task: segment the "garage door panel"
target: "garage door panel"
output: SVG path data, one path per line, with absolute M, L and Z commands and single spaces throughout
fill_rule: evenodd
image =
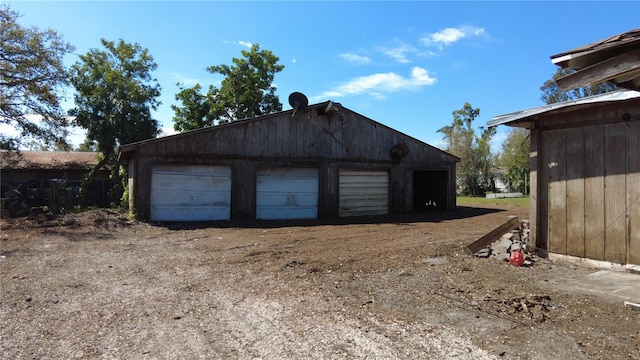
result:
M 228 188 L 230 185 L 230 178 L 203 176 L 191 176 L 179 174 L 168 174 L 154 174 L 154 184 L 156 189 L 174 189 L 177 185 L 181 190 L 185 191 L 218 188 Z
M 152 201 L 156 206 L 161 205 L 172 206 L 170 205 L 181 206 L 204 206 L 208 205 L 227 206 L 230 202 L 231 198 L 229 193 L 221 192 L 200 191 L 196 190 L 190 190 L 188 191 L 183 191 L 179 192 L 171 191 L 158 191 L 154 192 Z
M 307 180 L 305 179 L 297 180 L 290 178 L 275 179 L 277 180 L 271 179 L 267 180 L 263 179 L 258 179 L 258 186 L 260 186 L 262 191 L 278 193 L 290 191 L 293 189 L 289 188 L 294 181 L 296 187 L 294 190 L 297 192 L 302 192 L 306 193 L 317 194 L 318 181 Z
M 231 170 L 229 167 L 217 166 L 195 165 L 153 165 L 153 174 L 174 174 L 183 175 L 187 174 L 195 176 L 197 175 L 210 176 L 220 176 L 222 175 L 227 176 L 231 176 Z
M 319 177 L 318 170 L 313 168 L 277 168 L 272 169 L 262 169 L 258 171 L 257 181 L 256 208 L 256 218 L 261 219 L 298 219 L 317 218 Z
M 375 199 L 373 198 L 387 199 L 388 193 L 387 189 L 369 189 L 369 191 L 365 191 L 362 189 L 354 189 L 359 191 L 358 192 L 354 191 L 346 193 L 344 193 L 341 199 Z M 342 190 L 345 190 L 345 187 L 341 187 Z
M 291 193 L 284 195 L 281 193 L 261 193 L 261 205 L 265 206 L 292 207 L 300 206 L 301 207 L 305 207 L 309 206 L 316 207 L 317 205 L 317 193 L 312 194 L 308 193 L 303 194 L 299 193 Z
M 192 206 L 172 206 L 169 208 L 164 208 L 160 205 L 156 210 L 159 215 L 161 215 L 170 211 L 171 216 L 164 218 L 161 216 L 153 221 L 199 221 L 220 220 L 224 220 L 228 219 L 228 210 L 226 206 L 217 208 L 210 207 L 204 212 L 201 206 L 194 207 Z
M 366 215 L 382 215 L 388 213 L 389 186 L 388 171 L 374 171 L 346 170 L 342 169 L 339 173 L 339 215 L 344 217 Z
M 152 174 L 151 199 L 151 221 L 193 221 L 226 220 L 230 219 L 231 193 L 231 171 L 230 167 L 206 166 L 159 165 L 153 167 Z

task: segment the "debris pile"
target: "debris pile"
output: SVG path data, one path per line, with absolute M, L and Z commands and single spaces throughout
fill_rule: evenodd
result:
M 500 261 L 507 261 L 512 264 L 518 266 L 530 266 L 536 261 L 529 250 L 530 227 L 529 220 L 524 219 L 519 222 L 519 226 L 509 232 L 505 233 L 497 240 L 486 247 L 481 249 L 474 254 L 476 257 L 483 258 L 493 257 Z
M 32 214 L 36 214 L 48 211 L 47 207 L 51 202 L 51 185 L 42 181 L 34 180 L 36 181 L 25 182 L 3 193 L 2 200 L 2 209 L 7 210 L 10 217 L 22 217 Z M 6 217 L 5 213 L 2 217 Z
M 535 322 L 544 322 L 550 309 L 563 307 L 562 305 L 551 303 L 551 299 L 549 295 L 543 294 L 528 294 L 525 296 L 520 296 L 507 299 L 498 299 L 490 297 L 485 297 L 484 302 L 493 303 L 494 310 L 504 314 L 532 320 Z
M 37 179 L 16 184 L 3 183 L 0 199 L 0 206 L 1 212 L 0 217 L 5 218 L 12 217 L 16 218 L 42 214 L 56 214 L 65 213 L 81 203 L 80 195 L 82 180 L 52 179 Z M 117 195 L 112 197 L 109 191 L 111 187 L 111 180 L 96 180 L 87 187 L 84 202 L 88 205 L 94 205 L 100 207 L 108 207 L 113 199 L 118 199 Z

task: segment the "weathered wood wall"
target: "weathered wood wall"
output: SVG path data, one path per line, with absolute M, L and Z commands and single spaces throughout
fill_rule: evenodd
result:
M 543 116 L 537 120 L 535 129 L 532 129 L 532 150 L 531 154 L 532 176 L 532 202 L 532 216 L 535 220 L 536 245 L 556 253 L 620 263 L 640 264 L 640 107 L 635 103 L 597 106 L 579 111 Z
M 412 210 L 412 182 L 413 170 L 432 170 L 447 171 L 449 176 L 447 209 L 455 209 L 455 157 L 431 146 L 344 108 L 338 114 L 326 115 L 319 114 L 316 108 L 309 108 L 304 111 L 298 111 L 293 117 L 291 111 L 195 131 L 123 147 L 123 153 L 135 161 L 134 209 L 140 218 L 148 218 L 150 190 L 150 175 L 153 164 L 200 164 L 230 166 L 233 174 L 232 199 L 232 219 L 250 219 L 255 217 L 255 185 L 256 169 L 260 167 L 319 167 L 320 181 L 318 217 L 332 217 L 338 215 L 338 179 L 339 169 L 351 169 L 384 170 L 390 173 L 390 213 L 406 213 Z M 409 148 L 408 156 L 398 161 L 390 156 L 391 147 L 399 143 L 405 144 Z

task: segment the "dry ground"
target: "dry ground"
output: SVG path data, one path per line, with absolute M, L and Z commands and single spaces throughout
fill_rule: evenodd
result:
M 541 258 L 531 267 L 516 267 L 490 259 L 480 259 L 464 254 L 463 247 L 505 221 L 509 214 L 527 218 L 527 209 L 516 207 L 461 208 L 454 212 L 411 216 L 350 219 L 354 225 L 337 221 L 191 224 L 149 224 L 129 221 L 114 212 L 101 210 L 71 215 L 52 220 L 32 219 L 2 220 L 0 251 L 0 356 L 6 359 L 113 359 L 443 359 L 640 359 L 640 311 L 633 311 L 610 299 L 563 291 L 562 283 L 594 271 L 583 266 L 557 264 Z

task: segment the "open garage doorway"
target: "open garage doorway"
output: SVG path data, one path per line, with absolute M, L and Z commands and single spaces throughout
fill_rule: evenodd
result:
M 447 209 L 447 171 L 414 171 L 413 180 L 413 210 L 417 212 L 438 211 Z

